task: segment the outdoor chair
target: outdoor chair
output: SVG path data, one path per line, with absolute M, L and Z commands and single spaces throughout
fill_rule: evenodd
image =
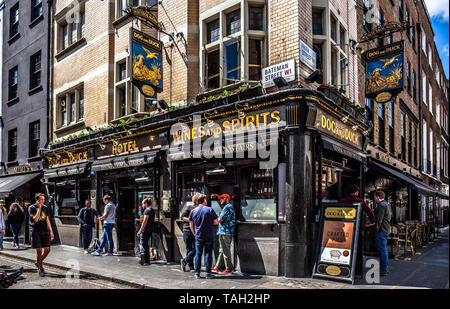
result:
M 399 236 L 398 228 L 396 225 L 392 225 L 394 226 L 391 226 L 391 232 L 388 237 L 388 242 L 390 243 L 391 253 L 394 254 L 393 247 L 394 249 L 394 244 L 396 248 L 398 248 L 398 244 Z
M 398 247 L 403 246 L 403 257 L 406 257 L 407 253 L 407 252 L 411 252 L 411 255 L 414 256 L 415 254 L 415 244 L 416 230 L 415 226 L 400 226 L 399 232 Z M 409 251 L 408 249 L 409 246 Z

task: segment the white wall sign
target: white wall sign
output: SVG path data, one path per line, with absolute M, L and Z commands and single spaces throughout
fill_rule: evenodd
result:
M 263 88 L 266 88 L 275 86 L 274 79 L 278 77 L 283 77 L 288 82 L 295 80 L 295 60 L 291 58 L 291 60 L 262 69 L 262 82 Z
M 302 62 L 315 72 L 316 69 L 316 53 L 307 45 L 301 40 L 300 41 L 300 61 Z

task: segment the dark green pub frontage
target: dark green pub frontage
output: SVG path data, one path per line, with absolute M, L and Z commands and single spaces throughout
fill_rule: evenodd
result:
M 237 233 L 232 246 L 236 270 L 248 273 L 292 277 L 309 277 L 312 273 L 319 229 L 319 220 L 322 202 L 342 198 L 345 184 L 352 182 L 364 188 L 365 149 L 368 124 L 320 92 L 302 88 L 281 90 L 270 94 L 262 94 L 260 87 L 255 87 L 255 96 L 248 98 L 236 95 L 191 106 L 56 144 L 43 154 L 45 184 L 51 199 L 62 244 L 81 246 L 76 216 L 87 198 L 98 211 L 103 212 L 102 195 L 110 194 L 117 206 L 115 233 L 115 249 L 123 254 L 136 254 L 138 243 L 135 234 L 141 223 L 141 202 L 146 197 L 152 197 L 158 219 L 152 242 L 162 260 L 176 262 L 185 254 L 180 216 L 195 192 L 206 193 L 210 204 L 218 214 L 221 209 L 216 196 L 227 192 L 232 197 L 237 216 Z M 221 146 L 212 150 L 207 143 L 213 139 Z M 101 235 L 101 225 L 94 234 Z M 218 252 L 218 242 L 214 251 Z

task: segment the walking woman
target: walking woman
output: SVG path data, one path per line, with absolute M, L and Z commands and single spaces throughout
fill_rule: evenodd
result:
M 23 224 L 25 217 L 24 212 L 22 208 L 19 203 L 14 202 L 10 207 L 7 219 L 11 227 L 11 228 L 13 235 L 13 246 L 18 249 L 20 248 L 19 241 L 19 234 Z

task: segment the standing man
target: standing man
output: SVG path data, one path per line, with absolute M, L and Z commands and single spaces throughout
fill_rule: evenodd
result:
M 190 226 L 191 231 L 195 236 L 195 247 L 196 251 L 195 260 L 195 278 L 200 279 L 201 263 L 201 259 L 204 249 L 205 251 L 205 259 L 206 277 L 207 279 L 212 278 L 211 272 L 212 262 L 212 255 L 214 240 L 214 234 L 213 225 L 218 225 L 217 215 L 213 209 L 207 206 L 207 200 L 205 195 L 201 195 L 198 200 L 199 206 L 192 211 L 189 216 Z
M 360 189 L 359 186 L 358 186 L 354 184 L 350 184 L 346 189 L 347 195 L 346 197 L 340 199 L 339 202 L 342 203 L 363 203 L 363 210 L 366 214 L 370 223 L 371 224 L 375 223 L 375 216 L 373 211 L 367 204 L 364 200 L 359 197 L 359 193 Z
M 390 205 L 385 201 L 385 193 L 382 191 L 376 191 L 374 194 L 374 198 L 377 206 L 374 211 L 376 220 L 375 227 L 375 231 L 374 242 L 377 249 L 380 255 L 380 276 L 388 276 L 388 259 L 389 257 L 387 249 L 387 238 L 390 232 L 391 228 L 390 222 L 392 214 Z
M 38 267 L 40 277 L 44 277 L 45 273 L 43 267 L 42 267 L 44 259 L 47 257 L 50 251 L 50 241 L 54 239 L 54 235 L 48 215 L 49 212 L 47 207 L 44 205 L 45 201 L 45 195 L 41 193 L 36 193 L 35 198 L 35 203 L 28 208 L 30 237 L 31 238 L 32 248 L 36 248 L 36 254 L 37 262 L 34 264 Z
M 218 197 L 222 206 L 224 206 L 219 218 L 218 217 L 219 227 L 217 233 L 219 236 L 219 245 L 220 243 L 219 255 L 217 259 L 216 266 L 212 270 L 212 272 L 217 272 L 225 266 L 225 270 L 219 273 L 222 274 L 227 274 L 232 273 L 234 267 L 233 267 L 231 255 L 231 245 L 233 238 L 235 234 L 235 211 L 233 206 L 230 202 L 231 198 L 228 194 L 223 194 Z
M 152 207 L 152 202 L 151 198 L 145 198 L 142 203 L 145 209 L 143 215 L 144 213 L 144 219 L 140 229 L 137 234 L 140 239 L 140 251 L 141 257 L 140 262 L 141 266 L 150 265 L 149 241 L 152 237 L 153 226 L 156 220 L 155 212 Z
M 194 269 L 195 245 L 195 237 L 190 228 L 189 218 L 190 212 L 198 206 L 198 199 L 201 194 L 197 192 L 192 198 L 193 204 L 187 205 L 181 217 L 183 221 L 183 238 L 186 248 L 186 257 L 181 259 L 180 264 L 183 272 L 186 272 L 186 265 L 189 265 L 190 270 Z
M 105 195 L 103 198 L 104 205 L 105 203 L 104 214 L 97 220 L 103 221 L 104 219 L 103 228 L 102 240 L 99 247 L 93 254 L 95 256 L 100 256 L 101 251 L 102 251 L 108 241 L 108 252 L 102 255 L 105 256 L 109 256 L 113 255 L 114 243 L 113 236 L 112 232 L 115 224 L 115 217 L 116 207 L 112 201 L 110 195 Z
M 80 224 L 80 229 L 82 238 L 82 242 L 85 254 L 89 253 L 88 249 L 92 239 L 92 235 L 94 224 L 97 224 L 99 215 L 97 211 L 91 208 L 91 201 L 86 199 L 85 203 L 85 207 L 80 210 L 77 218 Z

